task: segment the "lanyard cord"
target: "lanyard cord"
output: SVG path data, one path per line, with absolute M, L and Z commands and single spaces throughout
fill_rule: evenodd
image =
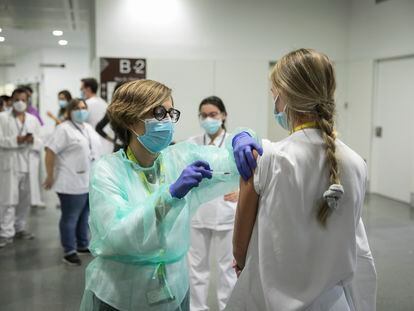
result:
M 226 131 L 225 129 L 223 136 L 221 140 L 221 142 L 220 142 L 218 147 L 221 148 L 222 144 L 223 145 L 226 135 Z M 203 145 L 206 145 L 206 134 L 204 134 L 203 139 Z
M 310 122 L 307 122 L 295 127 L 292 132 L 293 133 L 303 129 L 312 128 L 318 128 L 317 123 L 314 121 Z
M 147 194 L 151 194 L 151 190 L 150 183 L 147 178 L 144 172 L 139 170 L 138 174 L 146 189 L 147 193 Z M 164 172 L 164 167 L 161 162 L 159 164 L 157 160 L 156 166 L 156 170 L 158 170 L 160 175 L 159 184 L 160 184 L 164 183 L 165 179 Z M 126 154 L 128 159 L 136 164 L 138 164 L 138 162 L 130 147 L 128 146 Z
M 92 154 L 92 144 L 91 139 L 89 135 L 90 134 L 86 134 L 87 132 L 87 131 L 85 128 L 86 133 L 72 121 L 70 121 L 73 125 L 82 135 L 83 136 L 88 140 L 89 148 L 89 149 Z
M 16 127 L 18 131 L 18 136 L 21 136 L 22 133 L 26 126 L 25 127 L 26 123 L 26 117 L 22 123 L 22 125 L 19 129 L 18 121 L 17 120 L 17 116 L 15 116 L 15 121 Z
M 152 279 L 155 279 L 158 275 L 161 285 L 166 285 L 167 290 L 168 290 L 170 295 L 172 295 L 169 288 L 166 278 L 166 271 L 165 262 L 162 261 L 157 264 L 153 274 Z M 137 173 L 145 187 L 145 190 L 149 196 L 152 192 L 151 187 L 144 172 L 142 171 L 137 172 Z M 165 179 L 164 172 L 164 168 L 162 164 L 157 161 L 155 170 L 159 170 L 160 179 L 159 180 L 159 184 L 163 184 Z M 139 164 L 130 146 L 128 146 L 126 154 L 127 158 L 134 163 Z M 165 250 L 160 250 L 161 255 Z

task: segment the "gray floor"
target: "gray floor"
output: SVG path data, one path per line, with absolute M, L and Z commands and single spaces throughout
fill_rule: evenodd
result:
M 54 207 L 55 203 L 54 198 L 48 198 L 49 206 L 45 209 L 35 209 L 31 211 L 29 227 L 38 237 L 33 241 L 19 241 L 0 250 L 0 310 L 8 311 L 27 310 L 35 311 L 40 310 L 78 310 L 84 284 L 84 269 L 90 258 L 86 258 L 82 267 L 68 267 L 61 263 L 61 249 L 59 243 L 58 223 L 59 211 Z M 406 205 L 374 195 L 370 195 L 367 200 L 367 207 L 364 212 L 364 218 L 371 246 L 375 257 L 378 274 L 378 311 L 414 311 L 414 211 Z M 215 300 L 214 288 L 210 288 L 211 310 L 217 310 L 217 304 Z M 216 279 L 213 272 L 212 280 Z

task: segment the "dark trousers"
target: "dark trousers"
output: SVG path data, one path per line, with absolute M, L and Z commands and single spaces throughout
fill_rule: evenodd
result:
M 77 249 L 87 249 L 89 245 L 89 229 L 88 225 L 89 211 L 89 206 L 88 193 L 76 195 L 58 193 L 61 205 L 61 218 L 59 224 L 61 243 L 64 249 L 65 256 L 74 253 L 75 253 Z

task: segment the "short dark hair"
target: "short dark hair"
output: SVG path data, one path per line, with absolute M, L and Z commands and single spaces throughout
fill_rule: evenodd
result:
M 83 102 L 88 109 L 88 107 L 86 101 L 82 99 L 76 98 L 70 101 L 67 107 L 67 116 L 68 120 L 71 120 L 71 112 L 74 110 L 76 110 L 79 104 L 79 103 Z
M 226 117 L 227 115 L 227 113 L 226 108 L 221 98 L 220 98 L 216 96 L 211 96 L 202 100 L 199 106 L 199 113 L 201 110 L 202 106 L 209 104 L 210 104 L 218 108 L 222 114 L 223 113 Z M 225 123 L 226 120 L 224 120 L 222 124 L 222 128 L 226 130 Z
M 5 95 L 1 95 L 0 98 L 0 108 L 4 106 L 6 101 L 10 100 L 10 96 Z
M 85 88 L 90 88 L 93 93 L 97 93 L 98 89 L 98 83 L 96 79 L 94 78 L 83 78 L 85 79 L 81 79 L 81 81 L 83 84 Z
M 29 86 L 31 85 L 22 85 L 17 88 L 21 88 L 25 90 L 27 91 L 25 92 L 30 92 L 32 95 L 33 91 L 33 89 Z
M 11 99 L 11 97 L 7 95 L 1 95 L 0 98 L 1 100 L 6 101 L 7 101 Z
M 25 88 L 21 87 L 17 88 L 12 92 L 12 98 L 16 97 L 15 96 L 15 95 L 24 93 L 24 94 L 28 95 L 27 92 L 27 90 Z

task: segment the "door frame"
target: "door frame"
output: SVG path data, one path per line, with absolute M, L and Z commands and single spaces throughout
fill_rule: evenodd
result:
M 409 59 L 414 59 L 414 54 L 404 54 L 406 55 L 394 56 L 390 57 L 378 58 L 373 60 L 373 81 L 371 107 L 371 123 L 370 139 L 369 160 L 370 162 L 368 166 L 370 168 L 369 173 L 369 177 L 368 182 L 367 191 L 372 192 L 371 185 L 373 168 L 372 167 L 373 159 L 374 155 L 373 152 L 374 148 L 375 130 L 377 124 L 378 118 L 378 111 L 379 107 L 378 98 L 379 69 L 379 65 L 384 62 Z M 414 207 L 414 193 L 410 193 L 411 199 L 411 203 Z M 406 204 L 408 203 L 393 198 L 390 199 Z

